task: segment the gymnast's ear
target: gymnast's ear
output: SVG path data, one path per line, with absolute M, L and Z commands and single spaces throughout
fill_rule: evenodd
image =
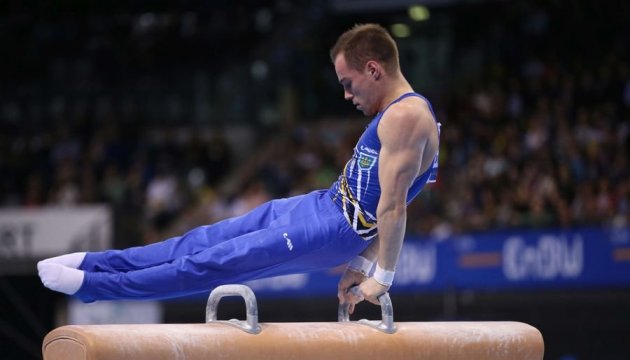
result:
M 368 76 L 372 77 L 374 81 L 375 80 L 379 80 L 381 73 L 381 69 L 379 64 L 375 61 L 368 61 L 366 64 L 366 69 Z

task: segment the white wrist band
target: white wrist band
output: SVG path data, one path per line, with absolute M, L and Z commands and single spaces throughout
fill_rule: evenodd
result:
M 368 276 L 371 274 L 374 263 L 364 257 L 360 256 L 357 256 L 353 259 L 352 259 L 348 265 L 348 268 L 352 270 L 356 271 L 366 276 Z
M 376 268 L 376 269 L 373 276 L 374 280 L 378 282 L 380 284 L 386 286 L 391 286 L 393 282 L 395 271 L 390 271 L 382 269 L 377 263 Z

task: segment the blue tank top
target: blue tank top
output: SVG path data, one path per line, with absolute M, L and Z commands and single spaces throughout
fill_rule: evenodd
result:
M 435 114 L 429 101 L 418 93 L 405 93 L 388 105 L 385 109 L 377 114 L 367 126 L 354 149 L 354 153 L 347 163 L 337 181 L 333 183 L 329 190 L 330 195 L 335 203 L 342 211 L 347 221 L 360 236 L 367 241 L 377 235 L 377 227 L 376 210 L 381 194 L 381 190 L 378 175 L 378 162 L 381 144 L 377 134 L 377 126 L 384 113 L 392 105 L 410 96 L 416 96 L 426 101 L 435 120 Z M 407 200 L 407 205 L 418 195 L 426 183 L 435 182 L 437 178 L 438 162 L 438 154 L 435 155 L 431 167 L 415 179 L 408 191 Z M 441 124 L 436 121 L 439 138 Z

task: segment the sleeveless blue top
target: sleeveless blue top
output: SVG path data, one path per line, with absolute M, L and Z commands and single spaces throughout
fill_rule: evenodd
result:
M 360 236 L 367 241 L 377 235 L 377 226 L 376 211 L 381 193 L 381 189 L 378 177 L 378 163 L 381 144 L 377 134 L 377 126 L 384 113 L 392 105 L 410 96 L 416 96 L 427 102 L 434 119 L 436 119 L 433 109 L 429 101 L 418 93 L 405 93 L 388 105 L 383 111 L 378 113 L 367 126 L 354 149 L 353 155 L 347 163 L 337 181 L 332 184 L 328 191 L 334 202 L 342 211 L 347 221 Z M 437 178 L 438 162 L 438 151 L 430 168 L 416 178 L 409 189 L 407 197 L 407 205 L 416 197 L 427 183 L 435 182 Z M 441 124 L 436 121 L 439 138 Z

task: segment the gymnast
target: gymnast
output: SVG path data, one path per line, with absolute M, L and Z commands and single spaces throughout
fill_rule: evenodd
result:
M 401 72 L 397 45 L 386 29 L 376 24 L 355 25 L 339 37 L 329 53 L 345 98 L 364 114 L 373 118 L 358 141 L 351 156 L 337 180 L 328 188 L 289 198 L 272 200 L 241 216 L 194 228 L 182 235 L 150 245 L 119 250 L 73 253 L 42 260 L 37 265 L 42 284 L 50 289 L 74 296 L 85 302 L 118 299 L 164 299 L 208 291 L 220 285 L 282 275 L 317 271 L 348 263 L 338 285 L 338 296 L 341 303 L 349 304 L 351 313 L 355 304 L 364 300 L 378 304 L 378 297 L 388 291 L 392 284 L 405 233 L 407 206 L 420 192 L 426 184 L 435 181 L 438 167 L 439 124 L 428 100 L 414 91 Z M 357 292 L 348 290 L 358 285 Z

